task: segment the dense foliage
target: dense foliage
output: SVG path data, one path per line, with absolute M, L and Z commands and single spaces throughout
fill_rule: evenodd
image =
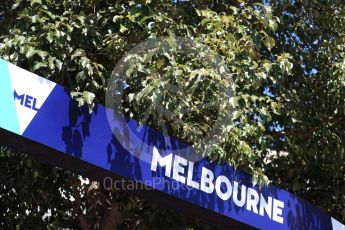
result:
M 345 4 L 340 1 L 322 0 L 313 2 L 285 0 L 275 1 L 187 1 L 141 0 L 134 1 L 80 0 L 5 0 L 0 3 L 0 57 L 31 71 L 66 86 L 81 105 L 86 104 L 91 110 L 94 103 L 104 103 L 107 82 L 114 67 L 131 48 L 149 38 L 167 37 L 168 47 L 150 52 L 137 60 L 126 72 L 128 87 L 124 88 L 122 109 L 127 114 L 196 146 L 203 137 L 212 130 L 219 116 L 228 118 L 232 122 L 223 122 L 217 127 L 216 144 L 204 147 L 211 159 L 230 163 L 252 174 L 254 182 L 272 182 L 303 197 L 341 220 L 345 220 L 345 142 Z M 1 177 L 0 196 L 0 226 L 10 228 L 17 226 L 41 226 L 45 228 L 67 227 L 76 228 L 127 228 L 136 229 L 165 228 L 210 227 L 195 220 L 146 203 L 140 199 L 104 189 L 96 183 L 82 183 L 80 178 L 70 173 L 41 164 L 27 156 L 2 148 L 0 152 Z M 178 51 L 177 37 L 184 37 L 203 47 L 209 47 L 199 52 L 199 59 Z M 168 116 L 162 113 L 162 107 L 169 111 Z

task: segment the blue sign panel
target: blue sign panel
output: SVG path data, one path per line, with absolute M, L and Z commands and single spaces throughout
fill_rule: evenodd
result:
M 117 113 L 101 105 L 96 105 L 91 115 L 86 107 L 78 107 L 77 103 L 72 99 L 69 92 L 61 86 L 17 67 L 4 61 L 0 61 L 0 112 L 1 144 L 7 144 L 30 153 L 59 166 L 79 172 L 91 177 L 100 172 L 105 182 L 108 176 L 115 175 L 142 184 L 151 189 L 146 197 L 155 196 L 162 198 L 155 199 L 163 203 L 175 199 L 181 210 L 188 209 L 189 214 L 207 213 L 210 220 L 214 222 L 225 220 L 233 221 L 234 226 L 249 228 L 270 229 L 338 229 L 345 230 L 345 226 L 305 201 L 286 191 L 271 185 L 261 188 L 253 185 L 250 176 L 228 164 L 219 164 L 212 162 L 207 158 L 195 161 L 189 156 L 194 154 L 190 147 L 188 152 L 181 150 L 186 148 L 186 144 L 172 137 L 165 135 L 150 127 L 140 124 L 135 120 L 128 118 L 124 118 Z M 23 144 L 11 143 L 10 138 Z

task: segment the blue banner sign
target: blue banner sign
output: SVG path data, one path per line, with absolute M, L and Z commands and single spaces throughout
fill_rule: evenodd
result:
M 59 85 L 4 61 L 0 60 L 0 143 L 27 153 L 60 167 L 80 173 L 88 177 L 97 179 L 126 190 L 120 183 L 123 179 L 145 186 L 145 189 L 137 190 L 136 194 L 202 218 L 206 221 L 219 224 L 226 228 L 247 229 L 257 228 L 262 229 L 330 229 L 345 230 L 345 226 L 325 213 L 295 195 L 271 185 L 260 188 L 253 184 L 250 176 L 228 164 L 218 164 L 206 158 L 195 161 L 189 156 L 194 154 L 186 144 L 172 137 L 165 135 L 150 127 L 140 124 L 135 120 L 123 116 L 101 105 L 96 105 L 91 115 L 86 107 L 79 107 L 66 89 Z

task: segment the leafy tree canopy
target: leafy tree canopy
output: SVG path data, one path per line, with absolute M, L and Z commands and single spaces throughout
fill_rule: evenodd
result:
M 126 70 L 127 86 L 123 91 L 121 108 L 126 114 L 198 147 L 199 142 L 214 126 L 220 116 L 231 120 L 220 124 L 214 137 L 218 141 L 212 146 L 201 146 L 212 160 L 231 163 L 253 175 L 254 182 L 266 183 L 271 182 L 301 196 L 341 220 L 345 220 L 345 170 L 344 166 L 345 118 L 344 98 L 345 94 L 345 6 L 341 0 L 297 1 L 288 0 L 270 1 L 198 1 L 138 0 L 134 1 L 80 0 L 4 0 L 0 7 L 0 57 L 26 69 L 59 83 L 73 91 L 72 96 L 82 105 L 86 104 L 91 110 L 94 103 L 104 103 L 108 80 L 114 67 L 131 48 L 149 38 L 167 37 L 169 45 L 136 58 L 136 63 Z M 85 184 L 75 175 L 39 163 L 24 155 L 2 148 L 0 152 L 1 177 L 0 198 L 2 205 L 0 226 L 9 228 L 25 226 L 88 228 L 102 228 L 106 226 L 124 228 L 180 228 L 184 227 L 213 228 L 194 220 L 149 204 L 137 198 L 106 190 L 94 182 Z M 201 50 L 197 59 L 185 52 L 181 54 L 175 41 L 179 37 L 184 37 L 207 49 Z M 162 119 L 162 107 L 172 112 Z

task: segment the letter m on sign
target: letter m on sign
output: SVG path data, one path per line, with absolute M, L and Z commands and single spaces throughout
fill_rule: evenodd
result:
M 19 100 L 21 105 L 23 105 L 25 96 L 25 94 L 20 95 L 19 96 L 15 90 L 14 91 L 14 99 L 17 100 L 15 99 Z

